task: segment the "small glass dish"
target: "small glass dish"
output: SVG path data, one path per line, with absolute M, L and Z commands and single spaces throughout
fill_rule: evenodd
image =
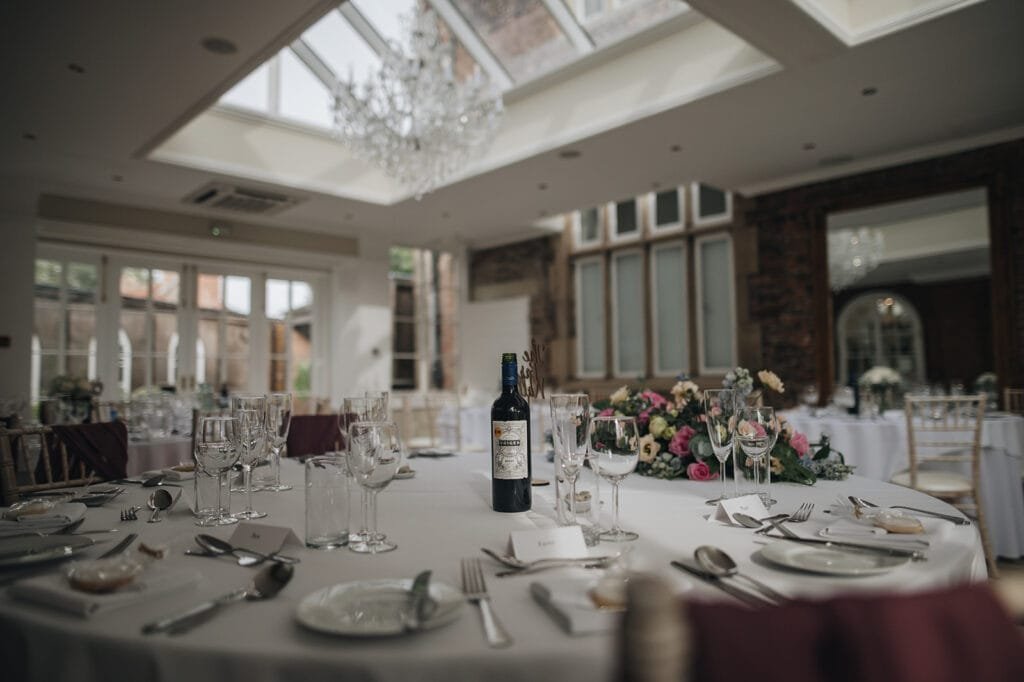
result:
M 65 576 L 70 586 L 76 590 L 93 593 L 105 593 L 112 592 L 132 583 L 135 579 L 145 568 L 145 564 L 141 562 L 131 555 L 123 554 L 110 558 L 76 562 L 69 565 L 65 571 Z
M 23 517 L 44 515 L 51 512 L 61 503 L 70 498 L 70 496 L 53 496 L 39 497 L 31 498 L 14 503 L 3 512 L 3 518 L 9 520 L 18 520 Z

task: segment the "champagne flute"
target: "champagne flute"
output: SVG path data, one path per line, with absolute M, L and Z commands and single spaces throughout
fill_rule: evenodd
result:
M 745 407 L 741 412 L 739 421 L 736 428 L 736 437 L 745 455 L 753 461 L 755 491 L 762 499 L 766 507 L 770 507 L 775 501 L 770 498 L 770 489 L 765 492 L 760 492 L 760 469 L 762 462 L 766 462 L 770 477 L 770 453 L 776 441 L 779 431 L 779 424 L 772 407 Z
M 252 469 L 259 462 L 266 444 L 266 405 L 264 396 L 237 398 L 233 400 L 233 415 L 238 418 L 240 438 L 239 459 L 242 465 L 246 498 L 245 509 L 235 514 L 237 519 L 253 519 L 267 517 L 266 512 L 255 511 L 252 506 Z
M 349 430 L 351 425 L 358 421 L 381 421 L 380 416 L 385 413 L 386 408 L 383 397 L 365 397 L 343 397 L 341 410 L 339 414 L 339 427 L 345 447 L 346 454 L 349 450 Z M 361 524 L 358 532 L 351 534 L 348 548 L 355 552 L 362 553 L 369 552 L 368 543 L 370 539 L 369 522 L 370 500 L 365 488 L 361 488 Z M 350 476 L 354 477 L 354 473 L 350 472 Z
M 719 498 L 708 500 L 707 504 L 713 505 L 730 497 L 727 492 L 726 481 L 726 464 L 734 448 L 734 439 L 737 421 L 736 394 L 732 389 L 706 390 L 703 397 L 703 404 L 709 436 L 713 451 L 720 464 L 720 476 L 722 483 L 722 492 Z
M 216 512 L 199 520 L 197 524 L 203 526 L 226 525 L 237 523 L 238 519 L 230 515 L 223 514 L 223 502 L 222 497 L 223 479 L 232 468 L 239 458 L 239 445 L 240 435 L 238 418 L 231 416 L 204 416 L 200 418 L 195 436 L 196 461 L 202 472 L 217 478 L 217 501 Z
M 377 413 L 373 417 L 374 421 L 390 421 L 389 404 L 389 391 L 364 391 L 364 397 L 368 399 L 378 401 L 375 408 Z
M 246 409 L 258 411 L 263 416 L 265 426 L 265 415 L 267 403 L 267 398 L 263 395 L 251 394 L 231 395 L 228 405 L 233 415 L 238 409 Z M 240 485 L 237 480 L 232 483 L 231 492 L 241 493 L 245 493 L 246 491 L 243 478 L 243 483 Z M 257 453 L 256 464 L 262 463 L 263 450 Z M 263 489 L 257 485 L 253 489 L 253 491 Z M 245 458 L 240 457 L 240 461 Z
M 402 463 L 402 448 L 397 426 L 391 422 L 376 422 L 356 421 L 350 425 L 347 457 L 349 472 L 366 492 L 369 499 L 371 524 L 364 550 L 354 550 L 374 554 L 394 550 L 398 545 L 388 541 L 385 535 L 378 532 L 377 495 L 392 481 Z
M 569 525 L 577 525 L 576 502 L 576 483 L 587 453 L 587 439 L 589 431 L 590 414 L 589 397 L 584 394 L 556 394 L 551 396 L 550 407 L 554 429 L 557 468 L 569 485 L 569 492 L 557 490 L 558 517 L 562 518 L 562 499 L 567 493 L 568 505 L 568 518 L 564 520 Z
M 595 455 L 592 461 L 597 466 L 597 470 L 600 475 L 611 482 L 613 487 L 613 519 L 612 528 L 601 533 L 601 539 L 615 542 L 630 541 L 639 538 L 637 533 L 623 530 L 619 523 L 619 485 L 622 479 L 635 470 L 639 457 L 639 438 L 636 421 L 633 417 L 608 416 L 592 418 L 590 432 L 590 449 Z
M 281 483 L 280 467 L 282 454 L 286 446 L 293 408 L 293 401 L 291 393 L 271 393 L 266 398 L 266 427 L 270 452 L 269 459 L 271 473 L 267 482 L 260 488 L 264 490 L 279 491 L 291 490 L 292 486 Z

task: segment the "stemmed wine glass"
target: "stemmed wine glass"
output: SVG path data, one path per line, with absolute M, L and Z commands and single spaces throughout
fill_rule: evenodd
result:
M 754 479 L 754 487 L 766 507 L 770 507 L 775 501 L 771 499 L 770 488 L 764 492 L 760 492 L 760 466 L 766 461 L 769 474 L 768 485 L 770 485 L 770 453 L 776 441 L 779 431 L 779 424 L 772 407 L 761 407 L 746 407 L 742 409 L 736 431 L 736 437 L 745 455 L 753 461 Z
M 196 522 L 201 526 L 228 525 L 239 522 L 237 518 L 223 513 L 222 491 L 225 477 L 238 460 L 240 435 L 238 418 L 231 416 L 204 416 L 200 418 L 195 436 L 195 453 L 197 464 L 204 473 L 217 478 L 217 497 L 216 512 Z
M 713 451 L 720 464 L 720 476 L 722 483 L 721 497 L 706 502 L 712 505 L 729 498 L 726 485 L 726 464 L 734 448 L 734 438 L 737 422 L 737 394 L 730 389 L 720 389 L 704 391 L 703 402 L 704 412 L 706 416 L 708 431 Z
M 556 460 L 558 469 L 569 486 L 569 491 L 559 490 L 557 495 L 561 498 L 568 497 L 568 524 L 577 525 L 576 502 L 576 483 L 586 458 L 590 416 L 589 397 L 584 394 L 556 394 L 551 396 L 550 403 L 556 452 Z M 558 515 L 560 519 L 562 499 L 558 499 Z
M 378 532 L 377 494 L 392 481 L 402 463 L 402 448 L 397 426 L 392 422 L 376 422 L 356 421 L 350 425 L 347 457 L 349 472 L 366 492 L 369 499 L 371 526 L 363 550 L 355 550 L 374 554 L 394 550 L 398 545 L 388 541 L 385 535 Z
M 293 402 L 291 393 L 270 393 L 266 399 L 266 422 L 267 436 L 270 450 L 269 461 L 271 472 L 270 479 L 260 488 L 264 490 L 279 491 L 291 490 L 292 486 L 281 483 L 280 469 L 282 452 L 286 446 L 293 408 Z
M 350 436 L 349 431 L 352 424 L 359 421 L 375 422 L 382 421 L 382 415 L 386 414 L 386 405 L 384 397 L 351 397 L 343 398 L 341 410 L 339 416 L 339 429 L 345 444 L 346 453 L 350 452 Z M 361 489 L 361 510 L 362 518 L 361 525 L 357 533 L 350 534 L 349 549 L 355 552 L 362 553 L 369 552 L 368 545 L 371 539 L 368 527 L 369 521 L 369 509 L 370 501 L 365 489 Z M 350 472 L 350 476 L 354 476 L 354 472 Z
M 594 456 L 592 460 L 601 476 L 611 482 L 613 487 L 613 521 L 611 529 L 601 533 L 601 538 L 610 541 L 630 541 L 639 538 L 637 533 L 623 530 L 619 524 L 619 485 L 622 479 L 635 470 L 639 456 L 639 438 L 636 421 L 633 417 L 613 416 L 598 417 L 591 420 L 590 437 L 590 448 Z
M 252 469 L 260 460 L 267 442 L 266 425 L 266 398 L 262 396 L 237 396 L 232 399 L 232 414 L 238 418 L 240 438 L 239 459 L 242 465 L 246 498 L 246 508 L 234 515 L 240 519 L 252 519 L 265 517 L 267 513 L 254 510 L 252 506 Z

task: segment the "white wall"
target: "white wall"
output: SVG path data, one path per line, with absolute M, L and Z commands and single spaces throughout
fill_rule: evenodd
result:
M 0 346 L 0 398 L 23 397 L 27 400 L 30 392 L 31 340 L 33 325 L 33 297 L 34 265 L 36 241 L 34 228 L 35 219 L 29 215 L 2 214 L 0 218 L 0 236 L 3 246 L 0 250 L 0 337 L 9 337 L 10 345 L 6 347 Z
M 496 396 L 500 389 L 500 361 L 502 352 L 514 352 L 521 358 L 523 352 L 529 348 L 529 297 L 524 296 L 507 299 L 481 302 L 464 302 L 461 309 L 460 370 L 461 388 L 473 392 Z

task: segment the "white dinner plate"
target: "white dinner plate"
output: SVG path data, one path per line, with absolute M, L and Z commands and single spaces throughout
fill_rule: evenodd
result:
M 43 536 L 29 535 L 7 538 L 0 541 L 0 567 L 15 567 L 64 559 L 72 556 L 94 544 L 93 538 L 82 535 L 49 535 Z
M 761 550 L 762 557 L 775 564 L 804 571 L 823 574 L 846 576 L 860 576 L 882 574 L 908 562 L 908 558 L 869 552 L 847 551 L 824 547 L 818 547 L 789 542 L 781 541 L 764 546 Z
M 395 474 L 394 479 L 399 480 L 409 479 L 414 477 L 416 473 L 415 470 L 409 470 L 401 473 L 401 471 Z
M 311 629 L 331 634 L 354 636 L 387 636 L 407 634 L 402 615 L 407 611 L 412 579 L 381 579 L 342 583 L 319 590 L 305 597 L 298 606 L 296 616 L 299 623 Z M 431 629 L 453 622 L 460 615 L 465 599 L 461 591 L 439 582 L 430 582 L 429 594 L 437 603 L 437 608 L 433 615 L 421 624 L 421 629 Z

